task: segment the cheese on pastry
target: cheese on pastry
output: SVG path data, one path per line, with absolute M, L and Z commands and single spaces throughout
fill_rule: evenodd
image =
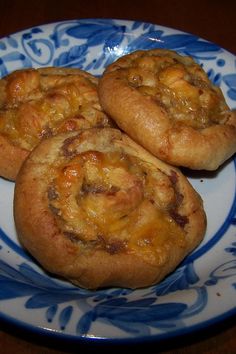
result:
M 61 132 L 70 131 L 98 126 L 110 126 L 110 121 L 106 114 L 102 111 L 98 100 L 97 89 L 97 79 L 88 73 L 78 69 L 62 68 L 51 68 L 29 69 L 23 69 L 14 72 L 0 80 L 0 175 L 6 178 L 14 180 L 22 163 L 28 154 L 41 140 Z
M 178 166 L 183 166 L 193 169 L 215 170 L 226 160 L 236 152 L 236 114 L 227 105 L 220 88 L 212 84 L 201 66 L 194 62 L 192 58 L 182 56 L 171 50 L 155 49 L 144 51 L 137 51 L 120 58 L 106 69 L 99 83 L 99 95 L 101 104 L 105 111 L 111 115 L 121 129 L 140 144 L 159 158 L 171 164 Z
M 200 243 L 205 233 L 206 219 L 201 198 L 179 170 L 159 160 L 118 130 L 109 128 L 91 129 L 58 135 L 41 142 L 28 157 L 20 171 L 16 180 L 14 203 L 15 224 L 20 240 L 26 249 L 49 271 L 61 276 L 82 287 L 94 289 L 99 287 L 116 286 L 135 288 L 147 286 L 157 283 L 177 267 L 181 260 Z

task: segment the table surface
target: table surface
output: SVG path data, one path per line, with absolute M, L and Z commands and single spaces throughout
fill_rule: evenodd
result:
M 72 0 L 63 1 L 57 0 L 41 0 L 37 1 L 27 0 L 0 0 L 0 38 L 12 33 L 37 25 L 63 20 L 85 18 L 110 18 L 138 20 L 174 28 L 197 35 L 217 44 L 236 55 L 236 36 L 235 25 L 236 2 L 232 0 L 200 0 L 196 1 L 182 0 L 148 0 L 144 1 L 138 0 L 134 1 L 128 0 L 94 0 L 90 1 Z M 163 353 L 187 354 L 194 353 L 236 353 L 236 322 L 234 317 L 213 327 L 205 329 L 204 334 L 200 332 L 163 343 L 155 343 L 140 345 L 138 349 L 148 354 Z M 0 353 L 8 354 L 12 353 L 51 354 L 97 351 L 96 347 L 90 345 L 84 347 L 76 346 L 66 343 L 56 343 L 27 333 L 6 323 L 0 323 Z M 104 352 L 112 351 L 113 353 L 123 350 L 122 347 L 111 348 L 107 346 L 98 348 Z M 133 346 L 126 348 L 130 352 L 137 352 L 137 347 Z

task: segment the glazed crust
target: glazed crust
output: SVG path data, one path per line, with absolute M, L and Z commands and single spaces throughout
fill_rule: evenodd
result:
M 134 288 L 149 286 L 158 282 L 175 269 L 181 260 L 199 244 L 204 236 L 206 225 L 206 218 L 201 198 L 179 170 L 159 160 L 117 129 L 107 128 L 99 129 L 94 128 L 78 132 L 73 132 L 57 135 L 41 142 L 31 153 L 24 163 L 17 177 L 14 198 L 14 214 L 16 229 L 21 243 L 39 262 L 48 271 L 63 277 L 75 284 L 90 289 L 111 286 Z
M 236 114 L 227 105 L 220 89 L 211 83 L 202 68 L 189 57 L 184 57 L 171 50 L 156 49 L 147 51 L 137 51 L 122 57 L 108 67 L 105 71 L 99 83 L 99 92 L 100 102 L 105 111 L 111 115 L 121 129 L 136 141 L 159 158 L 171 164 L 198 170 L 215 170 L 236 152 Z
M 12 73 L 0 80 L 0 176 L 14 181 L 22 163 L 31 150 L 37 145 L 40 140 L 56 134 L 62 132 L 98 126 L 110 126 L 111 121 L 102 110 L 98 101 L 97 88 L 98 80 L 90 74 L 79 69 L 47 67 L 49 68 L 31 69 L 24 69 L 16 71 Z

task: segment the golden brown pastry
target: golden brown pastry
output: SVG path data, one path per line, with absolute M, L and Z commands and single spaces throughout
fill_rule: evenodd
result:
M 214 170 L 236 152 L 236 113 L 231 111 L 227 105 L 220 89 L 211 83 L 202 68 L 189 57 L 181 56 L 174 51 L 159 49 L 145 51 L 137 51 L 122 57 L 108 67 L 102 77 L 99 84 L 99 92 L 100 102 L 105 111 L 111 115 L 121 129 L 160 159 L 177 166 L 183 166 L 193 169 L 199 169 Z
M 8 179 L 14 180 L 22 163 L 30 151 L 37 145 L 40 140 L 64 131 L 69 131 L 97 126 L 110 126 L 109 119 L 102 110 L 98 101 L 97 88 L 97 79 L 88 73 L 78 69 L 49 67 L 51 68 L 31 69 L 25 69 L 14 72 L 0 80 L 0 175 Z
M 99 287 L 116 286 L 134 288 L 149 286 L 158 282 L 170 272 L 174 270 L 181 260 L 198 245 L 204 236 L 206 221 L 201 198 L 179 170 L 160 161 L 117 129 L 108 128 L 98 129 L 93 128 L 79 132 L 70 132 L 58 135 L 42 141 L 33 151 L 26 160 L 17 176 L 14 200 L 14 213 L 16 229 L 22 244 L 47 270 L 65 278 L 82 287 L 94 289 Z

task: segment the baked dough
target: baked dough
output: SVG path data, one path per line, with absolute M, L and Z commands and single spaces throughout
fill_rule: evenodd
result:
M 29 69 L 24 69 L 14 72 L 0 80 L 0 175 L 10 180 L 14 180 L 22 163 L 31 150 L 37 145 L 40 140 L 60 132 L 92 127 L 97 126 L 109 126 L 110 122 L 107 116 L 102 110 L 98 101 L 97 88 L 97 78 L 82 70 L 69 68 L 51 68 Z
M 236 114 L 229 109 L 220 89 L 211 83 L 203 69 L 189 57 L 181 56 L 172 50 L 155 49 L 147 51 L 141 50 L 122 57 L 108 67 L 105 71 L 99 83 L 99 92 L 100 102 L 105 111 L 111 115 L 121 129 L 136 141 L 159 158 L 171 164 L 199 170 L 214 170 L 236 152 Z
M 117 129 L 107 128 L 100 129 L 92 128 L 78 132 L 70 132 L 58 135 L 42 141 L 31 153 L 24 163 L 17 177 L 14 198 L 14 214 L 16 229 L 21 243 L 38 261 L 48 271 L 68 279 L 73 283 L 82 287 L 93 289 L 101 287 L 116 286 L 132 288 L 144 287 L 158 282 L 175 269 L 181 260 L 199 244 L 205 233 L 206 219 L 201 198 L 179 170 L 159 160 Z

